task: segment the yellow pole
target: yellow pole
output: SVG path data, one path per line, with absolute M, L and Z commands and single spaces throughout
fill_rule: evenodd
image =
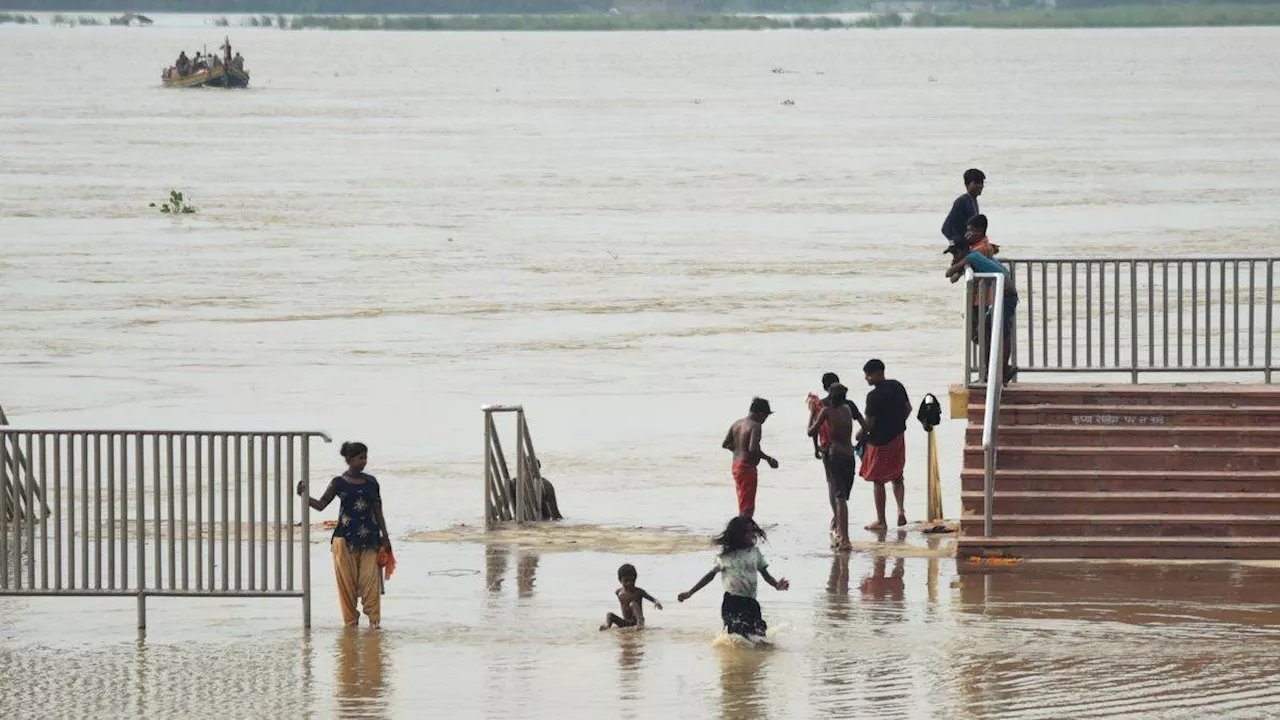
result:
M 928 519 L 931 522 L 943 520 L 941 483 L 938 462 L 936 435 L 933 431 L 928 431 Z

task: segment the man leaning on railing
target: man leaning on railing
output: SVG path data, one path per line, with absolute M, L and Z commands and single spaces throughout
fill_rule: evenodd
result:
M 1004 276 L 1004 286 L 1002 332 L 1004 382 L 1009 383 L 1017 372 L 1010 364 L 1012 348 L 1012 334 L 1014 327 L 1014 313 L 1019 300 L 1012 275 L 1001 263 L 976 250 L 975 246 L 989 242 L 986 237 L 987 221 L 986 216 L 978 215 L 969 221 L 966 236 L 966 247 L 952 246 L 954 264 L 944 273 L 953 284 L 959 281 L 967 269 L 972 269 L 976 274 L 986 275 L 999 273 Z M 986 316 L 987 338 L 991 336 L 991 316 L 989 312 Z M 988 298 L 988 305 L 994 305 L 994 298 Z

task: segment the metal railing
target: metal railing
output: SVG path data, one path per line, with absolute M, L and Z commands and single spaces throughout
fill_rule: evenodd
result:
M 985 397 L 982 442 L 984 461 L 984 536 L 993 537 L 993 524 L 995 477 L 998 464 L 998 421 L 1004 381 L 1003 353 L 1004 347 L 1004 334 L 1000 331 L 1003 327 L 1005 307 L 1002 299 L 1005 291 L 1006 277 L 1001 273 L 978 274 L 968 270 L 966 274 L 968 298 L 978 298 L 977 307 L 967 302 L 966 344 L 970 343 L 971 333 L 976 333 L 977 342 L 972 344 L 988 349 L 986 360 L 978 369 L 985 386 Z M 972 357 L 972 347 L 965 357 Z M 989 328 L 985 320 L 986 316 L 990 318 Z
M 311 438 L 331 439 L 319 431 L 53 429 L 0 426 L 0 474 L 14 497 L 0 511 L 0 595 L 136 596 L 139 628 L 146 628 L 146 599 L 151 596 L 204 597 L 301 597 L 304 627 L 310 627 L 310 507 L 295 496 L 296 480 L 309 487 Z
M 1275 277 L 1280 258 L 1237 258 L 1099 259 L 1004 259 L 1022 298 L 1014 338 L 1012 363 L 1021 373 L 1126 373 L 1135 384 L 1142 373 L 1259 373 L 1268 384 L 1279 367 L 1273 346 L 1277 343 Z M 972 346 L 966 360 L 966 379 L 972 384 L 986 381 Z
M 501 522 L 513 521 L 520 522 L 542 520 L 543 488 L 539 462 L 534 451 L 523 407 L 519 405 L 487 405 L 482 407 L 484 418 L 485 456 L 485 512 L 486 526 L 491 527 Z M 494 414 L 514 413 L 516 418 L 516 474 L 513 480 L 506 460 L 494 419 Z

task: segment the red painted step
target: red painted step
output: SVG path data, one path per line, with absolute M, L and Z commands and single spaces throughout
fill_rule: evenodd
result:
M 1107 520 L 1114 515 L 1144 515 L 1159 514 L 1174 517 L 1189 515 L 1280 516 L 1280 493 L 1234 492 L 1148 492 L 1080 491 L 1073 492 L 1011 491 L 998 487 L 994 497 L 994 512 L 1001 515 L 1085 515 Z M 961 492 L 962 511 L 981 516 L 984 509 L 984 492 L 978 490 Z
M 1007 388 L 1002 395 L 1002 402 L 1019 405 L 1041 404 L 1046 405 L 1199 406 L 1280 406 L 1280 386 L 1268 385 L 1213 384 L 1151 385 L 1100 384 L 1096 385 L 1054 384 L 1041 384 L 1037 385 L 1017 384 Z M 982 400 L 979 393 L 974 399 Z
M 1002 426 L 999 431 L 999 440 L 1002 446 L 1026 446 L 1030 445 L 1104 447 L 1108 446 L 1131 447 L 1273 448 L 1280 447 L 1280 424 L 1262 427 L 1196 427 L 1174 426 L 1137 426 L 1125 425 L 1110 427 L 1097 426 L 1025 425 Z M 982 441 L 982 427 L 971 425 L 967 428 L 966 439 L 970 446 L 980 446 Z
M 1280 448 L 1222 448 L 1034 447 L 1006 446 L 1002 443 L 998 455 L 998 468 L 1006 470 L 1018 469 L 1096 471 L 1150 470 L 1255 471 L 1280 471 Z M 982 468 L 983 452 L 981 447 L 967 446 L 965 450 L 965 468 Z
M 1186 515 L 1170 516 L 1157 514 L 1096 516 L 1092 515 L 1025 515 L 1004 514 L 993 516 L 993 531 L 996 536 L 1007 535 L 1026 537 L 1057 537 L 1061 536 L 1092 537 L 1274 537 L 1280 524 L 1280 516 L 1274 515 L 1245 516 L 1229 515 Z M 983 517 L 962 517 L 961 525 L 963 532 L 981 536 L 984 526 Z
M 1031 405 L 1014 403 L 1006 399 L 1002 401 L 999 420 L 1002 428 L 1021 425 L 1062 425 L 1075 427 L 1178 426 L 1207 427 L 1280 427 L 1280 404 L 1236 407 L 1225 406 L 1205 407 L 1162 405 L 1129 406 L 1123 405 Z M 984 420 L 985 406 L 980 403 L 969 406 L 969 422 L 980 427 Z
M 976 538 L 963 535 L 957 540 L 957 552 L 962 557 L 977 555 L 1034 558 L 1065 558 L 1130 559 L 1145 558 L 1168 559 L 1270 559 L 1280 557 L 1280 537 L 1079 537 L 1075 536 L 1039 537 L 1005 536 L 990 538 Z
M 1280 472 L 1203 472 L 1176 470 L 1172 471 L 1100 471 L 1078 472 L 1059 470 L 1002 470 L 996 473 L 996 489 L 1030 491 L 1117 491 L 1140 492 L 1169 491 L 1202 492 L 1243 492 L 1280 493 Z M 964 470 L 961 475 L 962 491 L 982 491 L 984 487 L 984 471 L 976 468 Z

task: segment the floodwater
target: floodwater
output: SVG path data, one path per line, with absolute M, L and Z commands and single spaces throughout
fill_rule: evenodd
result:
M 0 404 L 23 426 L 318 428 L 369 443 L 401 564 L 384 600 L 385 632 L 342 632 L 324 544 L 314 552 L 315 629 L 301 633 L 297 601 L 152 600 L 146 640 L 136 638 L 132 600 L 0 598 L 0 716 L 249 716 L 642 717 L 1268 717 L 1280 699 L 1279 569 L 1235 564 L 1043 564 L 975 569 L 946 557 L 948 542 L 907 533 L 904 545 L 880 548 L 869 533 L 848 560 L 825 550 L 826 494 L 802 433 L 804 395 L 830 369 L 856 384 L 863 361 L 879 356 L 917 399 L 960 378 L 960 297 L 943 281 L 939 225 L 969 165 L 987 171 L 991 235 L 1011 257 L 1273 253 L 1280 222 L 1280 31 L 1270 29 L 1050 32 L 957 31 L 592 34 L 285 32 L 231 28 L 255 85 L 245 92 L 163 90 L 158 73 L 182 48 L 215 47 L 226 30 L 189 21 L 145 29 L 0 26 Z M 673 600 L 710 566 L 709 552 L 606 541 L 645 525 L 706 537 L 734 511 L 722 432 L 757 393 L 775 402 L 764 443 L 784 466 L 761 474 L 760 518 L 773 528 L 765 552 L 792 591 L 761 590 L 765 615 L 778 630 L 775 647 L 755 651 L 718 645 L 715 586 L 681 606 Z M 481 520 L 480 404 L 524 402 L 539 453 L 571 522 L 590 524 L 576 550 L 478 540 L 455 526 Z M 637 563 L 642 587 L 670 603 L 645 632 L 597 633 L 622 561 Z M 957 513 L 961 423 L 938 429 L 947 511 Z M 909 431 L 908 516 L 924 514 L 922 431 Z M 171 218 L 147 206 L 181 189 L 200 212 Z M 859 487 L 853 519 L 869 520 L 870 495 Z

